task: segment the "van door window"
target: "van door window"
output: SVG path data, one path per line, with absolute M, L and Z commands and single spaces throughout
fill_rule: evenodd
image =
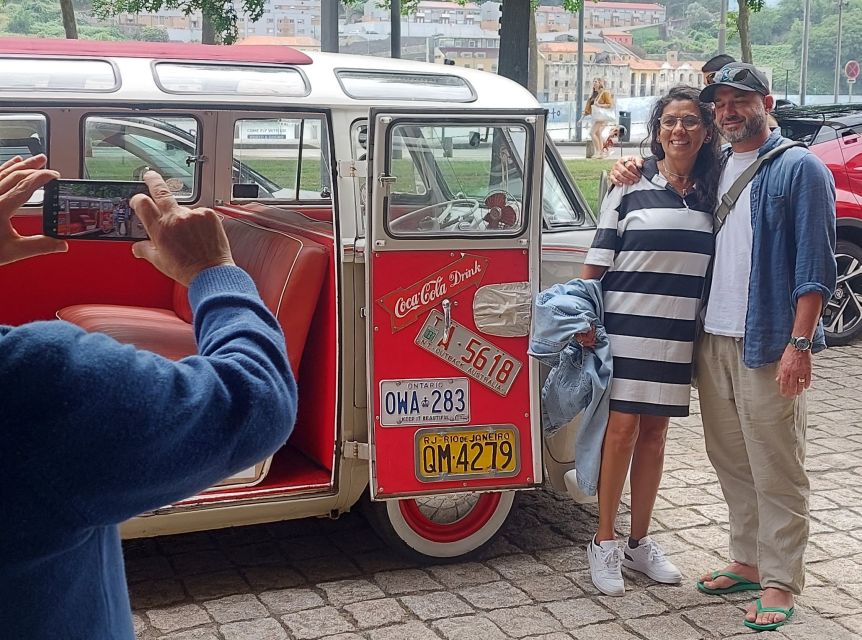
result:
M 199 133 L 198 121 L 191 117 L 129 117 L 110 115 L 88 116 L 84 123 L 84 144 L 83 177 L 95 180 L 141 180 L 145 172 L 151 169 L 161 174 L 179 201 L 189 201 L 194 198 L 197 182 L 197 144 Z
M 387 188 L 391 196 L 387 213 L 387 227 L 394 236 L 410 235 L 432 236 L 473 233 L 512 235 L 520 232 L 524 224 L 525 194 L 521 159 L 526 156 L 527 135 L 522 125 L 483 125 L 455 125 L 399 124 L 393 127 L 388 149 Z M 420 202 L 411 203 L 400 194 L 416 193 L 418 183 L 429 191 Z M 407 159 L 412 165 L 409 171 L 404 166 Z
M 47 118 L 41 114 L 17 113 L 1 113 L 0 118 L 0 164 L 18 156 L 26 158 L 43 153 L 47 153 Z M 26 204 L 42 204 L 42 192 L 40 188 L 30 199 Z
M 233 158 L 233 189 L 234 199 L 246 199 L 292 201 L 318 201 L 331 199 L 330 169 L 326 150 L 328 146 L 325 122 L 322 117 L 302 117 L 298 118 L 252 119 L 236 120 L 234 131 Z

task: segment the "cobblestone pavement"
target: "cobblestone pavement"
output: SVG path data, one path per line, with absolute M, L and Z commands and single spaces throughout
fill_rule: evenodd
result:
M 532 638 L 546 640 L 683 640 L 699 638 L 731 638 L 749 634 L 740 621 L 752 593 L 710 598 L 695 591 L 694 581 L 703 571 L 722 567 L 726 551 L 727 515 L 717 482 L 704 452 L 697 402 L 691 417 L 673 421 L 667 451 L 666 470 L 654 517 L 655 535 L 686 576 L 679 587 L 661 586 L 638 574 L 625 572 L 628 590 L 624 598 L 602 597 L 590 583 L 584 548 L 595 526 L 595 507 L 574 505 L 565 495 L 548 490 L 525 492 L 500 537 L 481 558 L 468 562 L 422 566 L 400 560 L 380 542 L 359 514 L 349 513 L 337 521 L 307 520 L 126 542 L 127 569 L 138 637 L 143 639 L 204 640 L 496 640 L 506 638 Z M 812 640 L 862 637 L 862 345 L 829 350 L 816 359 L 815 384 L 809 395 L 808 467 L 812 482 L 811 519 L 807 585 L 792 623 L 770 637 Z M 619 528 L 627 530 L 627 516 L 621 515 Z

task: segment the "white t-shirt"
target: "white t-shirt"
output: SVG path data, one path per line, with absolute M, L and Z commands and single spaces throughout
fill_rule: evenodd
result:
M 711 288 L 705 316 L 704 329 L 709 334 L 743 338 L 745 333 L 753 237 L 751 221 L 751 182 L 742 192 L 725 220 L 722 230 L 716 236 L 715 254 Z M 759 149 L 748 152 L 733 153 L 728 160 L 722 173 L 718 190 L 719 197 L 723 196 L 747 167 L 757 159 Z

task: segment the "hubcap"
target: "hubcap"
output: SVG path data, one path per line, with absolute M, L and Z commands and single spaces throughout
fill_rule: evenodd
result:
M 501 493 L 472 494 L 468 492 L 401 500 L 399 506 L 404 520 L 413 531 L 430 541 L 442 543 L 457 542 L 474 534 L 484 527 L 494 514 L 500 502 Z
M 838 266 L 838 283 L 835 292 L 824 310 L 825 328 L 826 332 L 838 336 L 853 331 L 862 320 L 862 263 L 852 256 L 845 254 L 836 254 L 836 259 Z

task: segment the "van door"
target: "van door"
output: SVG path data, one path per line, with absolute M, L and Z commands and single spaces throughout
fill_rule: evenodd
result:
M 366 301 L 372 498 L 390 498 L 470 490 L 492 490 L 529 487 L 542 482 L 541 447 L 537 367 L 527 356 L 532 304 L 539 287 L 541 211 L 545 111 L 370 110 L 369 154 L 370 162 Z

